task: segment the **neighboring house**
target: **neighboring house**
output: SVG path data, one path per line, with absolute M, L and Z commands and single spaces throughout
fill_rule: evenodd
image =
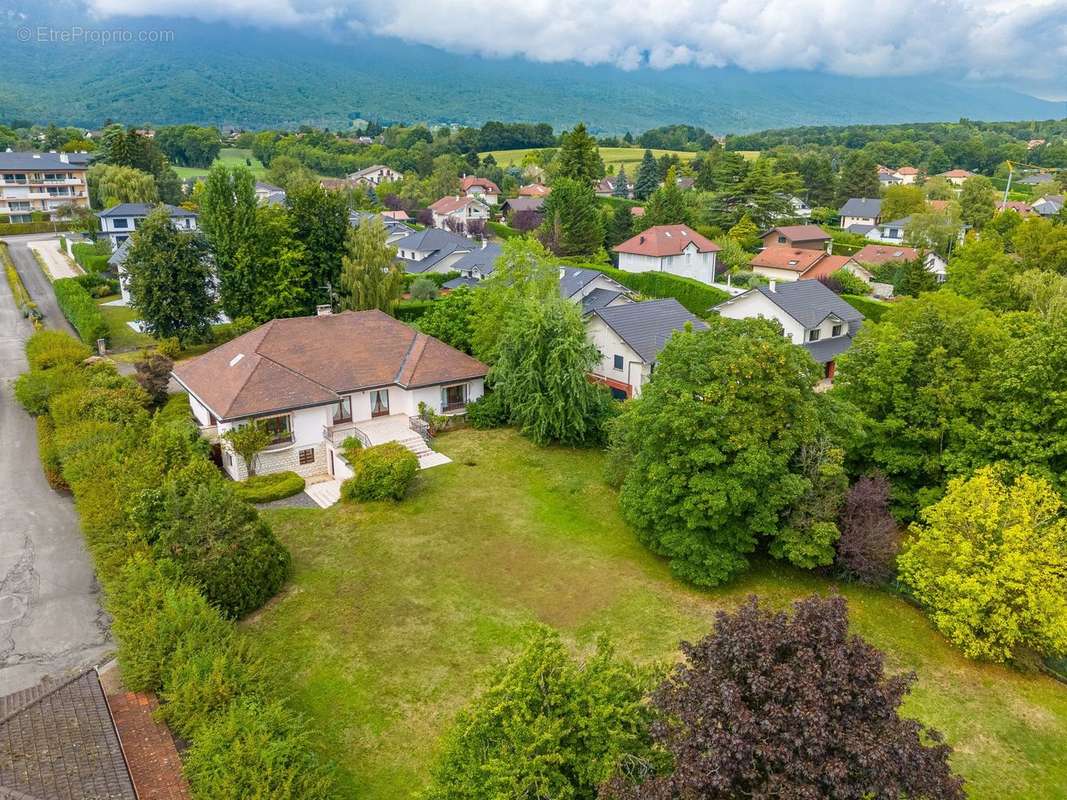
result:
M 916 183 L 920 177 L 921 171 L 914 167 L 908 166 L 904 166 L 899 168 L 895 171 L 895 175 L 899 178 L 899 183 L 906 185 L 910 185 Z
M 630 290 L 615 280 L 596 270 L 561 266 L 559 272 L 559 290 L 561 297 L 581 306 L 583 317 L 598 309 L 632 303 L 633 297 Z
M 402 209 L 397 210 L 388 210 L 380 212 L 381 217 L 384 219 L 390 219 L 399 222 L 410 222 L 412 219 L 408 212 Z
M 499 187 L 491 180 L 484 178 L 472 176 L 464 176 L 461 181 L 461 192 L 468 197 L 475 198 L 491 205 L 497 205 L 501 193 Z
M 968 178 L 975 177 L 975 173 L 961 169 L 955 169 L 941 173 L 937 176 L 945 179 L 950 183 L 956 186 L 961 186 Z
M 893 170 L 886 167 L 881 167 L 878 171 L 878 177 L 880 184 L 883 188 L 889 186 L 902 184 L 903 182 L 902 178 Z
M 396 440 L 418 454 L 421 467 L 446 462 L 427 448 L 418 416 L 421 402 L 435 413 L 459 414 L 483 394 L 486 365 L 434 338 L 418 332 L 379 310 L 274 320 L 175 368 L 173 378 L 188 392 L 192 412 L 206 435 L 218 442 L 224 470 L 237 481 L 248 476 L 247 465 L 225 442 L 225 432 L 256 419 L 272 434 L 272 444 L 256 458 L 256 471 L 263 474 L 291 470 L 305 476 L 328 475 L 342 481 L 352 473 L 341 452 L 342 441 L 353 436 L 366 446 Z
M 545 197 L 551 192 L 551 188 L 540 183 L 533 183 L 522 186 L 518 191 L 519 197 Z
M 1032 150 L 1047 143 L 1046 140 L 1041 138 L 1036 138 L 1028 141 L 1027 148 L 1028 150 Z
M 782 326 L 784 335 L 797 345 L 804 347 L 815 360 L 823 366 L 825 378 L 832 380 L 836 368 L 835 359 L 850 346 L 854 335 L 862 323 L 864 316 L 819 281 L 805 280 L 781 285 L 773 280 L 769 286 L 756 288 L 721 303 L 715 309 L 722 316 L 733 319 L 763 318 L 777 321 Z
M 89 155 L 85 153 L 61 153 L 15 152 L 8 150 L 0 153 L 0 213 L 13 223 L 27 223 L 32 221 L 32 214 L 39 211 L 48 214 L 66 205 L 89 208 L 87 177 Z
M 882 200 L 875 198 L 849 198 L 846 203 L 837 211 L 841 218 L 840 224 L 843 229 L 851 231 L 853 225 L 876 226 L 881 220 L 881 210 Z
M 760 236 L 764 247 L 783 246 L 800 249 L 821 250 L 829 250 L 831 245 L 832 237 L 817 225 L 806 225 L 780 226 L 771 229 Z
M 924 260 L 924 266 L 926 270 L 934 275 L 938 283 L 944 283 L 947 278 L 947 263 L 942 257 L 932 252 L 927 254 Z
M 872 274 L 851 257 L 842 255 L 833 255 L 823 251 L 774 246 L 765 248 L 755 255 L 749 263 L 750 269 L 756 274 L 769 279 L 785 282 L 804 280 L 815 280 L 826 277 L 841 269 L 845 269 L 866 282 L 871 282 Z
M 156 205 L 143 203 L 121 203 L 96 214 L 101 223 L 101 234 L 108 236 L 115 249 L 130 236 L 156 207 Z M 197 229 L 198 217 L 197 213 L 180 207 L 162 204 L 176 229 L 184 231 L 193 231 Z
M 349 211 L 349 224 L 353 227 L 357 227 L 365 220 L 380 220 L 387 232 L 387 244 L 394 244 L 401 239 L 416 233 L 416 229 L 401 221 L 385 215 L 389 212 L 380 213 L 361 211 Z
M 616 176 L 603 177 L 595 186 L 595 192 L 598 197 L 610 197 L 614 196 L 617 185 Z M 633 184 L 628 181 L 625 190 L 625 197 L 632 197 Z
M 400 172 L 384 165 L 374 165 L 364 169 L 351 173 L 346 176 L 348 181 L 354 184 L 360 184 L 375 187 L 384 182 L 393 182 L 402 180 L 404 176 Z
M 906 228 L 910 220 L 910 216 L 900 219 L 882 223 L 877 225 L 865 234 L 867 238 L 876 241 L 890 244 L 903 242 Z
M 491 275 L 495 268 L 495 264 L 502 252 L 501 244 L 483 242 L 481 246 L 462 256 L 450 266 L 449 271 L 458 271 L 461 275 L 443 284 L 443 288 L 454 289 L 461 285 L 472 286 Z
M 1027 203 L 1023 201 L 1008 201 L 1006 202 L 998 202 L 997 207 L 998 211 L 1014 210 L 1022 216 L 1030 216 L 1034 214 L 1033 208 Z
M 322 178 L 318 181 L 322 188 L 329 191 L 345 191 L 356 188 L 359 184 L 346 178 Z
M 1052 183 L 1054 180 L 1054 176 L 1048 173 L 1037 173 L 1035 174 L 1027 175 L 1017 180 L 1016 182 L 1023 185 L 1036 186 L 1047 183 Z
M 544 196 L 537 197 L 526 197 L 510 198 L 504 201 L 501 205 L 501 211 L 506 216 L 515 213 L 527 211 L 538 213 L 542 213 L 544 205 Z
M 877 266 L 890 262 L 903 262 L 912 261 L 918 258 L 918 251 L 911 247 L 899 246 L 891 246 L 876 244 L 871 244 L 865 246 L 851 256 L 859 264 Z
M 487 204 L 476 198 L 460 195 L 443 197 L 428 207 L 432 214 L 434 228 L 446 229 L 453 225 L 464 231 L 468 230 L 471 222 L 476 220 L 485 221 L 489 218 L 490 210 Z
M 635 218 L 639 218 L 645 216 L 645 208 L 640 206 L 631 206 L 630 211 L 631 215 Z
M 618 268 L 628 272 L 664 272 L 694 279 L 710 285 L 715 281 L 717 244 L 685 225 L 664 225 L 652 227 L 614 247 L 613 251 L 618 254 Z
M 695 179 L 687 176 L 676 177 L 676 186 L 683 191 L 687 191 L 693 189 L 695 186 Z
M 285 190 L 280 187 L 264 182 L 256 181 L 254 190 L 258 202 L 265 205 L 284 205 L 287 196 Z
M 940 213 L 946 213 L 955 201 L 947 200 L 928 200 L 927 203 L 928 208 L 932 211 Z
M 1031 207 L 1035 214 L 1045 217 L 1049 217 L 1054 216 L 1060 212 L 1064 205 L 1064 195 L 1045 195 L 1032 203 Z
M 431 228 L 408 235 L 391 243 L 397 248 L 397 260 L 408 273 L 449 272 L 456 262 L 479 246 L 476 242 L 453 232 Z
M 651 376 L 660 352 L 673 334 L 690 324 L 694 330 L 707 330 L 707 324 L 688 311 L 675 299 L 669 298 L 601 307 L 590 312 L 586 319 L 587 336 L 602 356 L 591 374 L 594 379 L 608 386 L 615 397 L 621 399 L 640 396 L 642 388 Z
M 812 210 L 808 204 L 802 199 L 793 195 L 789 200 L 792 212 L 789 216 L 801 219 L 811 219 Z

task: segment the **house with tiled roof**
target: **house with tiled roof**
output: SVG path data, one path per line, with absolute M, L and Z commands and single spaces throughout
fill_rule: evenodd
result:
M 407 273 L 447 272 L 452 271 L 454 264 L 480 246 L 480 244 L 460 234 L 434 228 L 428 228 L 421 231 L 416 231 L 390 242 L 397 250 L 396 260 Z
M 819 281 L 804 280 L 783 284 L 773 281 L 766 287 L 758 287 L 724 301 L 714 308 L 720 315 L 732 319 L 762 318 L 777 321 L 782 327 L 784 335 L 797 345 L 803 347 L 824 370 L 824 377 L 833 380 L 836 358 L 849 347 L 865 316 Z
M 946 179 L 950 183 L 957 186 L 961 186 L 968 178 L 975 177 L 975 173 L 962 169 L 955 169 L 940 173 L 936 176 Z
M 894 174 L 899 178 L 899 183 L 905 185 L 910 185 L 916 183 L 921 173 L 919 169 L 909 166 L 903 166 L 895 170 Z
M 878 266 L 890 262 L 894 263 L 912 261 L 918 258 L 918 251 L 911 247 L 899 246 L 892 246 L 881 244 L 871 244 L 865 246 L 851 256 L 857 263 Z
M 618 400 L 640 396 L 642 387 L 650 379 L 660 352 L 674 334 L 689 325 L 695 330 L 707 330 L 707 324 L 686 309 L 676 299 L 668 298 L 600 307 L 590 312 L 586 317 L 587 337 L 600 353 L 600 359 L 592 371 L 591 377 L 607 386 Z
M 868 283 L 872 280 L 872 274 L 852 257 L 844 255 L 833 255 L 821 250 L 810 250 L 781 246 L 765 247 L 750 260 L 749 265 L 752 272 L 768 279 L 783 282 L 790 282 L 802 280 L 815 280 L 828 277 L 836 271 L 844 269 Z
M 1044 217 L 1056 216 L 1063 208 L 1065 203 L 1065 195 L 1044 195 L 1032 203 L 1031 207 L 1034 213 Z
M 416 233 L 416 229 L 399 219 L 389 216 L 390 212 L 373 212 L 353 210 L 349 212 L 349 224 L 353 227 L 357 227 L 366 220 L 377 220 L 385 227 L 387 234 L 387 244 L 393 244 L 401 239 Z
M 483 242 L 481 246 L 464 255 L 450 267 L 450 271 L 460 272 L 460 276 L 443 283 L 443 289 L 454 289 L 462 285 L 473 286 L 488 277 L 494 272 L 496 262 L 503 252 L 500 244 Z
M 256 420 L 271 434 L 271 445 L 258 456 L 253 466 L 258 474 L 290 470 L 305 476 L 327 476 L 339 481 L 352 475 L 341 454 L 342 441 L 353 436 L 366 446 L 395 440 L 414 451 L 425 468 L 448 460 L 429 449 L 419 417 L 421 403 L 437 414 L 464 414 L 467 404 L 482 396 L 487 367 L 476 359 L 381 312 L 371 310 L 273 320 L 196 358 L 180 363 L 173 372 L 174 380 L 188 393 L 192 413 L 204 431 L 219 447 L 224 470 L 237 481 L 248 477 L 248 465 L 224 441 L 226 431 Z
M 545 197 L 551 192 L 551 188 L 540 183 L 524 184 L 518 191 L 519 197 Z
M 714 282 L 716 267 L 716 255 L 720 247 L 685 224 L 653 226 L 614 247 L 613 251 L 618 254 L 618 268 L 628 272 L 664 272 L 694 279 L 710 285 Z
M 440 229 L 445 229 L 463 232 L 470 230 L 472 222 L 479 221 L 484 223 L 489 218 L 490 212 L 489 205 L 481 200 L 464 195 L 456 195 L 443 197 L 428 207 L 432 213 L 433 227 Z
M 877 198 L 849 198 L 838 211 L 841 228 L 853 232 L 853 226 L 867 226 L 866 231 L 881 222 L 881 209 L 882 201 Z
M 352 185 L 362 185 L 375 187 L 384 182 L 395 182 L 403 179 L 403 174 L 396 170 L 384 165 L 379 164 L 362 169 L 347 175 L 347 181 Z
M 501 193 L 497 184 L 489 179 L 475 176 L 464 176 L 461 180 L 461 193 L 470 198 L 474 198 L 491 205 L 496 205 Z
M 187 209 L 167 204 L 135 203 L 121 203 L 112 206 L 96 214 L 101 223 L 101 233 L 109 238 L 116 248 L 129 237 L 158 206 L 162 206 L 176 229 L 183 231 L 195 231 L 198 226 L 198 214 Z
M 565 266 L 559 268 L 559 291 L 561 297 L 581 306 L 583 317 L 598 309 L 608 307 L 633 303 L 633 297 L 631 291 L 612 278 L 597 270 Z
M 833 237 L 816 224 L 777 226 L 759 235 L 764 247 L 779 246 L 785 246 L 799 249 L 828 250 Z

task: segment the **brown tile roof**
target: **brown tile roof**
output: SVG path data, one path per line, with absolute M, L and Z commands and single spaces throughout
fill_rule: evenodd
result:
M 900 175 L 916 175 L 920 174 L 920 170 L 914 167 L 908 166 L 904 166 L 897 169 L 896 173 Z
M 763 238 L 774 233 L 784 236 L 791 242 L 822 241 L 830 240 L 832 237 L 817 225 L 794 225 L 790 226 L 782 226 L 773 228 L 761 235 Z
M 517 193 L 521 196 L 540 197 L 548 196 L 552 188 L 536 183 L 522 186 Z
M 174 740 L 165 724 L 153 718 L 159 706 L 156 698 L 149 694 L 128 692 L 111 695 L 108 701 L 127 761 L 138 800 L 187 800 L 190 796 L 189 787 L 182 774 L 180 757 Z
M 793 248 L 786 246 L 771 246 L 765 248 L 753 257 L 750 262 L 750 266 L 787 270 L 803 274 L 828 255 L 823 251 Z
M 631 215 L 635 217 L 641 217 L 645 215 L 645 208 L 638 206 L 634 206 L 630 208 Z
M 381 217 L 401 221 L 407 221 L 411 220 L 410 214 L 403 210 L 387 210 L 380 213 Z
M 105 698 L 95 670 L 90 670 L 60 683 L 46 683 L 0 699 L 0 797 L 21 797 L 33 800 L 137 800 Z
M 447 196 L 440 199 L 429 206 L 429 209 L 439 214 L 446 215 L 453 213 L 464 207 L 480 201 L 475 198 L 464 196 Z
M 685 225 L 663 225 L 652 227 L 614 247 L 615 252 L 658 257 L 680 255 L 690 243 L 696 244 L 699 252 L 714 252 L 720 249 L 718 245 Z
M 852 258 L 862 264 L 881 264 L 892 261 L 912 261 L 918 257 L 918 252 L 914 249 L 909 247 L 873 244 L 869 244 L 853 254 Z
M 1006 202 L 998 202 L 997 205 L 998 210 L 1004 211 L 1010 209 L 1014 210 L 1023 216 L 1033 214 L 1033 209 L 1029 204 L 1023 201 L 1008 201 Z
M 274 320 L 201 356 L 178 365 L 173 374 L 220 419 L 231 419 L 335 402 L 341 393 L 394 384 L 409 388 L 481 377 L 487 373 L 486 365 L 432 337 L 418 334 L 410 327 L 378 310 Z
M 949 178 L 953 177 L 960 178 L 967 178 L 972 177 L 976 174 L 967 170 L 961 169 L 954 169 L 939 174 L 939 177 L 944 177 Z
M 853 261 L 853 257 L 842 255 L 827 255 L 820 259 L 801 275 L 801 279 L 817 279 L 829 276 L 840 269 L 844 268 L 847 264 Z
M 351 188 L 354 186 L 353 182 L 344 178 L 322 178 L 319 182 L 321 187 L 328 190 L 341 190 Z
M 471 188 L 476 187 L 481 187 L 487 192 L 495 194 L 499 194 L 501 189 L 492 181 L 488 179 L 474 176 L 465 176 L 461 181 L 461 191 L 466 192 Z
M 947 200 L 928 200 L 927 205 L 933 210 L 939 212 L 945 212 L 953 201 Z

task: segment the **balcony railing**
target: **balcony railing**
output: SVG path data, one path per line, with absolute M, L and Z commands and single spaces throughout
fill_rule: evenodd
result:
M 328 426 L 323 426 L 323 438 L 336 447 L 340 446 L 348 437 L 354 437 L 359 440 L 363 447 L 370 447 L 371 443 L 369 438 L 366 433 L 350 422 L 346 422 Z
M 467 403 L 466 401 L 458 401 L 460 402 L 447 403 L 442 406 L 442 413 L 451 413 L 465 410 Z
M 409 416 L 409 427 L 423 439 L 428 445 L 431 437 L 429 424 L 421 416 Z

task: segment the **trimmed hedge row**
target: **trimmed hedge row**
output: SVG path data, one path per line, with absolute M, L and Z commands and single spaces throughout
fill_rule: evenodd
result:
M 289 569 L 289 556 L 251 506 L 240 500 L 212 463 L 190 415 L 177 399 L 152 415 L 147 394 L 107 362 L 84 362 L 85 347 L 56 332 L 41 332 L 27 343 L 27 357 L 35 367 L 16 380 L 16 395 L 38 419 L 44 465 L 58 469 L 73 493 L 83 530 L 111 613 L 123 680 L 131 690 L 159 693 L 162 716 L 180 736 L 191 741 L 182 763 L 194 800 L 233 800 L 254 797 L 288 800 L 335 797 L 331 767 L 318 759 L 310 745 L 307 724 L 278 700 L 281 695 L 265 667 L 238 635 L 230 616 L 258 607 L 279 589 Z
M 61 472 L 61 464 L 55 441 L 55 430 L 51 418 L 46 415 L 36 417 L 38 452 L 44 474 L 50 486 L 54 489 L 60 490 L 69 488 L 63 478 Z
M 6 243 L 0 241 L 0 263 L 4 268 L 6 279 L 13 295 L 17 307 L 24 318 L 32 317 L 35 323 L 43 317 L 29 293 L 10 258 Z
M 106 271 L 109 267 L 108 261 L 110 254 L 100 253 L 96 245 L 84 241 L 70 245 L 71 254 L 75 262 L 86 272 L 92 274 Z
M 253 476 L 235 485 L 235 490 L 238 496 L 246 502 L 256 504 L 270 502 L 290 497 L 303 491 L 306 484 L 304 478 L 292 471 L 280 472 Z
M 0 236 L 7 236 L 24 234 L 41 233 L 61 231 L 66 231 L 70 229 L 69 223 L 61 222 L 32 222 L 28 223 L 8 223 L 0 224 Z
M 841 298 L 867 318 L 873 322 L 879 322 L 884 314 L 889 310 L 890 305 L 867 297 L 848 294 L 842 294 Z
M 399 320 L 406 322 L 411 322 L 418 319 L 429 311 L 435 301 L 431 300 L 406 300 L 398 303 L 395 309 L 395 317 Z
M 726 292 L 693 279 L 660 272 L 633 273 L 594 264 L 584 264 L 580 266 L 599 271 L 630 289 L 643 295 L 655 298 L 673 298 L 693 314 L 702 317 L 708 316 L 710 308 L 730 298 Z
M 59 307 L 84 342 L 91 345 L 101 338 L 106 340 L 109 336 L 109 329 L 101 311 L 86 288 L 75 278 L 65 278 L 54 281 L 53 286 Z

